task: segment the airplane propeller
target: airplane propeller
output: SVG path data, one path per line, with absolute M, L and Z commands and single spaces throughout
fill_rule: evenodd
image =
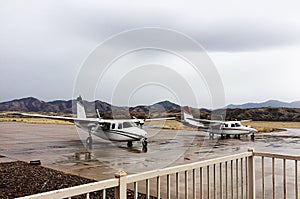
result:
M 145 122 L 145 119 L 139 119 L 134 116 L 131 117 L 136 120 L 135 122 L 141 129 L 144 124 Z
M 96 109 L 96 112 L 99 119 L 101 119 L 102 118 L 100 114 L 99 109 Z

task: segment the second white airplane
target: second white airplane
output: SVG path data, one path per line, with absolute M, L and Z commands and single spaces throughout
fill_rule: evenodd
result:
M 234 135 L 235 137 L 240 138 L 240 135 L 246 135 L 251 134 L 251 139 L 254 140 L 254 134 L 258 132 L 256 129 L 245 126 L 242 125 L 242 122 L 246 122 L 246 120 L 244 121 L 224 121 L 214 120 L 198 119 L 193 117 L 192 113 L 189 108 L 189 107 L 185 106 L 184 108 L 183 106 L 183 124 L 194 127 L 198 128 L 200 130 L 208 132 L 211 139 L 213 139 L 215 134 L 219 134 L 222 137 L 227 136 L 225 137 L 230 137 L 230 135 Z

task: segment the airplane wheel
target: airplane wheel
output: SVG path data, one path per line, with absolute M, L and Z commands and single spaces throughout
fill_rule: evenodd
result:
M 148 142 L 147 139 L 142 139 L 142 150 L 143 152 L 147 152 L 147 146 Z
M 214 139 L 214 133 L 211 133 L 210 131 L 209 135 L 209 139 Z
M 251 134 L 251 140 L 254 141 L 255 135 L 253 134 Z
M 230 138 L 230 135 L 228 134 L 227 133 L 226 138 Z
M 147 146 L 144 147 L 144 145 L 142 149 L 143 152 L 147 152 Z
M 91 136 L 90 136 L 86 139 L 86 143 L 88 146 L 92 146 L 92 143 L 93 141 Z
M 240 135 L 237 135 L 237 139 L 240 139 Z
M 128 141 L 127 143 L 127 147 L 131 148 L 133 145 L 132 141 Z

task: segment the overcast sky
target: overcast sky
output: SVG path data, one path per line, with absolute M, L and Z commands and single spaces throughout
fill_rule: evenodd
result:
M 130 29 L 148 27 L 160 27 L 178 31 L 192 38 L 202 45 L 217 68 L 224 87 L 226 104 L 233 103 L 257 102 L 273 99 L 288 101 L 300 100 L 300 1 L 261 1 L 257 0 L 247 1 L 144 1 L 102 1 L 59 1 L 49 0 L 24 1 L 2 0 L 0 4 L 0 102 L 29 96 L 33 96 L 46 101 L 57 99 L 71 99 L 73 92 L 73 86 L 82 63 L 97 46 L 111 36 Z M 151 103 L 160 100 L 168 99 L 168 95 L 155 97 L 152 93 L 142 98 L 137 98 L 140 104 Z M 99 96 L 100 100 L 109 101 L 110 95 L 102 92 Z M 200 106 L 210 106 L 205 103 Z

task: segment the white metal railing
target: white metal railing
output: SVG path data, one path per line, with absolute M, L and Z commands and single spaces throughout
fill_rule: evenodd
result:
M 292 198 L 293 195 L 298 199 L 298 166 L 299 156 L 289 156 L 274 154 L 261 153 L 255 152 L 252 149 L 247 152 L 209 160 L 182 165 L 136 174 L 128 175 L 124 172 L 118 173 L 115 179 L 107 180 L 78 186 L 29 196 L 23 198 L 29 199 L 38 198 L 69 198 L 80 195 L 85 194 L 84 196 L 89 199 L 96 190 L 99 198 L 106 198 L 106 190 L 112 190 L 114 198 L 119 198 L 123 199 L 129 196 L 138 199 L 143 193 L 143 198 L 149 198 L 152 196 L 159 198 L 208 198 L 235 199 L 245 198 L 249 199 L 260 198 L 269 198 L 270 189 L 273 194 L 273 199 L 277 193 L 276 191 L 275 175 L 277 171 L 275 165 L 275 159 L 283 159 L 283 192 L 284 198 Z M 286 169 L 287 167 L 286 160 L 295 161 L 294 176 L 294 195 L 287 194 L 287 176 Z M 268 172 L 265 172 L 265 158 L 272 158 L 272 179 L 271 188 L 265 184 L 265 177 Z M 253 161 L 261 157 L 261 168 L 254 169 L 259 161 Z M 262 180 L 261 186 L 255 185 L 256 179 Z M 258 188 L 259 194 L 256 195 L 256 188 Z M 263 178 L 258 178 L 260 174 Z M 260 156 L 255 158 L 254 156 Z
M 278 154 L 254 152 L 254 156 L 257 156 L 256 160 L 257 164 L 260 164 L 261 170 L 257 172 L 257 177 L 262 183 L 257 183 L 257 187 L 259 192 L 258 197 L 259 195 L 262 199 L 269 198 L 282 198 L 287 199 L 285 198 L 293 199 L 291 198 L 299 199 L 299 189 L 298 185 L 299 175 L 298 165 L 300 160 L 300 156 L 282 155 Z M 271 169 L 267 170 L 265 169 L 266 167 Z
M 253 171 L 246 169 L 254 166 L 252 159 L 253 159 L 252 152 L 243 153 L 199 162 L 151 171 L 140 174 L 128 175 L 125 179 L 127 184 L 133 183 L 134 185 L 135 198 L 137 198 L 138 191 L 138 184 L 145 182 L 145 188 L 141 187 L 141 192 L 146 194 L 146 198 L 150 198 L 150 195 L 155 196 L 158 198 L 188 198 L 192 195 L 192 198 L 227 198 L 232 197 L 235 193 L 237 198 L 241 198 L 245 196 L 248 191 L 253 192 L 252 188 L 253 181 L 249 179 L 249 183 L 244 180 L 246 175 L 252 175 L 245 173 Z M 150 192 L 150 184 L 154 184 L 155 190 Z M 125 196 L 127 190 L 123 190 L 124 192 L 119 194 Z M 175 186 L 175 190 L 171 189 Z M 241 169 L 239 173 L 239 168 Z

